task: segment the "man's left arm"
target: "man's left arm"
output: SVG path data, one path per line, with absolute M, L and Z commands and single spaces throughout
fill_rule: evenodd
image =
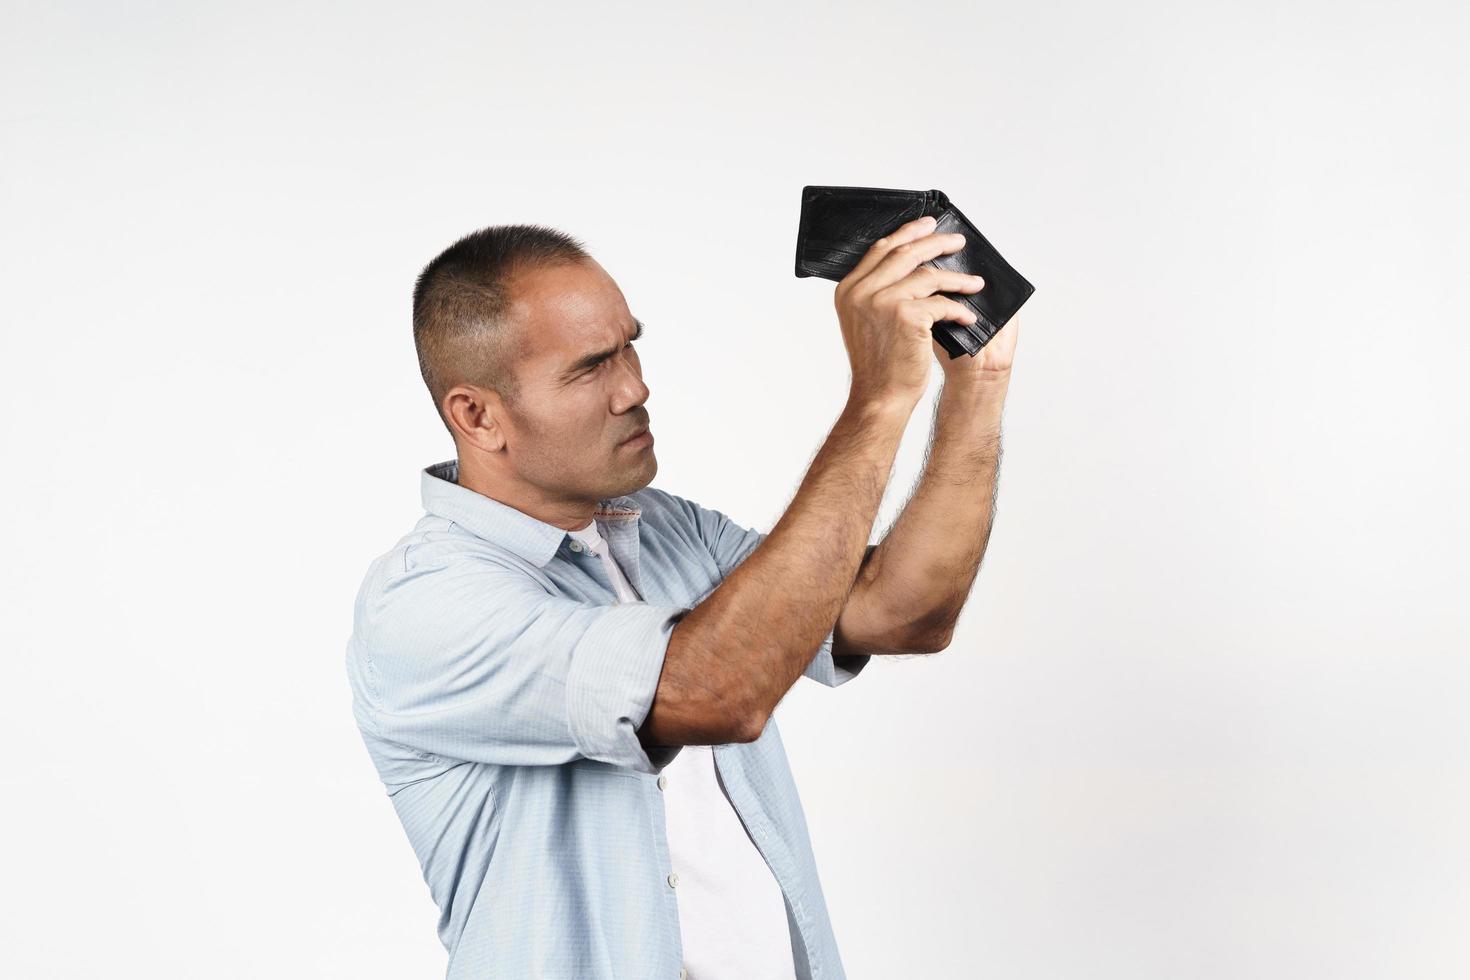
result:
M 1016 322 L 1014 317 L 978 355 L 950 359 L 935 342 L 935 349 L 945 373 L 945 384 L 937 401 L 923 473 L 913 494 L 884 539 L 866 555 L 836 625 L 833 648 L 835 655 L 900 650 L 929 654 L 947 648 L 987 547 L 995 511 L 1001 444 L 1001 417 L 1010 377 Z

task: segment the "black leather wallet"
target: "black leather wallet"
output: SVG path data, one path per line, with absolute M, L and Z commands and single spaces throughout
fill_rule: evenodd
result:
M 998 332 L 1035 290 L 998 252 L 965 215 L 938 189 L 921 190 L 825 185 L 803 186 L 796 252 L 795 274 L 799 277 L 818 277 L 839 282 L 857 264 L 875 240 L 893 232 L 902 224 L 928 214 L 939 219 L 934 233 L 962 233 L 967 244 L 957 252 L 941 255 L 922 264 L 984 277 L 984 287 L 976 293 L 940 293 L 965 305 L 978 316 L 974 325 L 940 320 L 931 328 L 936 341 L 954 358 L 964 354 L 974 355 Z

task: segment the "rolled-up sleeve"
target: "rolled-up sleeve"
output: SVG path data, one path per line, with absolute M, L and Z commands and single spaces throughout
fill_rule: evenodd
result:
M 803 672 L 803 676 L 830 687 L 836 687 L 854 678 L 866 667 L 872 656 L 871 654 L 853 655 L 833 655 L 835 628 L 823 640 L 815 655 Z
M 684 498 L 676 498 L 694 520 L 700 537 L 714 558 L 723 579 L 748 556 L 769 534 L 739 524 L 720 511 L 705 507 Z M 835 623 L 804 670 L 802 676 L 830 687 L 836 687 L 856 677 L 870 662 L 872 654 L 833 656 Z
M 353 686 L 365 718 L 377 735 L 417 751 L 456 760 L 512 765 L 557 765 L 584 758 L 652 773 L 658 770 L 636 735 L 651 708 L 674 626 L 690 609 L 680 605 L 649 603 L 593 604 L 551 594 L 527 573 L 480 557 L 464 556 L 454 561 L 412 568 L 386 580 L 379 590 L 360 599 L 354 637 Z

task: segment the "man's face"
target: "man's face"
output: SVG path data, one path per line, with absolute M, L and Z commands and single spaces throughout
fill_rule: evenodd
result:
M 589 260 L 524 271 L 512 280 L 513 301 L 506 323 L 526 344 L 516 367 L 521 397 L 503 414 L 506 458 L 515 475 L 547 500 L 596 500 L 630 493 L 648 485 L 658 470 L 650 433 L 631 443 L 624 440 L 649 425 L 650 417 L 644 406 L 649 394 L 633 342 L 640 328 L 616 283 L 597 262 Z

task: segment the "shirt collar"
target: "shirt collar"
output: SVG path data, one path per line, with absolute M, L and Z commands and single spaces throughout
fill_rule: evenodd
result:
M 458 460 L 452 459 L 425 467 L 421 472 L 421 499 L 427 512 L 453 522 L 479 537 L 508 549 L 539 568 L 548 563 L 569 535 L 566 530 L 535 518 L 506 504 L 458 484 Z M 638 520 L 642 510 L 630 495 L 599 499 L 594 518 Z

